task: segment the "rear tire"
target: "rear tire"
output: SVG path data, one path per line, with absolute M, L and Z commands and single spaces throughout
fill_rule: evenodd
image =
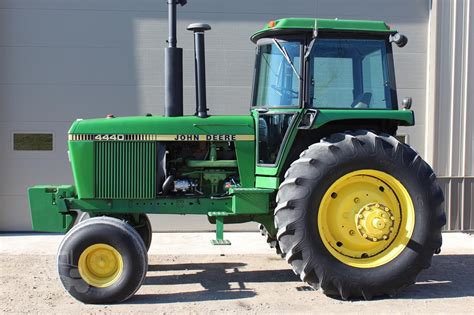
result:
M 274 248 L 276 252 L 276 254 L 282 256 L 280 257 L 284 258 L 284 254 L 283 256 L 278 240 L 270 235 L 263 224 L 259 224 L 258 227 L 261 235 L 265 237 L 266 239 L 266 241 L 270 248 Z
M 353 133 L 340 133 L 334 134 L 311 146 L 301 154 L 299 159 L 293 163 L 287 172 L 278 192 L 275 213 L 275 221 L 278 231 L 277 237 L 281 248 L 292 268 L 301 278 L 315 288 L 321 288 L 325 294 L 345 299 L 362 297 L 366 299 L 386 294 L 393 295 L 400 289 L 413 283 L 421 270 L 430 266 L 432 256 L 442 243 L 441 229 L 447 220 L 441 206 L 444 198 L 432 169 L 414 150 L 387 134 L 377 135 L 369 131 L 360 130 Z M 354 197 L 348 193 L 359 193 L 357 184 L 350 190 L 349 182 L 341 181 L 339 195 L 332 190 L 340 181 L 351 174 L 358 174 L 357 180 L 367 181 L 368 192 L 372 182 L 382 181 L 388 195 L 391 186 L 372 175 L 380 173 L 394 183 L 400 183 L 399 189 L 392 189 L 397 199 L 389 196 L 381 200 L 364 193 L 361 209 L 355 203 L 360 201 L 355 197 L 353 206 L 338 207 L 336 200 L 342 201 Z M 409 223 L 410 219 L 401 197 L 412 202 L 413 214 L 411 228 Z M 383 211 L 393 211 L 386 221 L 388 225 L 381 224 L 378 230 L 371 227 L 386 217 Z M 389 210 L 381 202 L 399 205 L 400 216 L 395 210 Z M 365 221 L 375 213 L 380 213 L 380 219 L 376 218 L 367 225 Z M 328 197 L 334 201 L 328 209 L 323 207 Z M 347 242 L 335 242 L 334 236 L 344 238 Z M 347 231 L 344 221 L 356 226 Z M 381 189 L 373 195 L 380 196 L 385 191 Z M 403 197 L 394 192 L 407 191 Z M 367 247 L 374 250 L 369 258 Z M 408 237 L 403 233 L 412 228 Z M 340 213 L 341 217 L 333 217 Z
M 98 304 L 118 303 L 127 300 L 139 289 L 145 278 L 148 266 L 146 249 L 142 240 L 138 233 L 127 223 L 118 219 L 109 217 L 95 217 L 84 221 L 72 228 L 65 236 L 59 248 L 57 259 L 59 277 L 65 289 L 75 298 L 83 303 Z

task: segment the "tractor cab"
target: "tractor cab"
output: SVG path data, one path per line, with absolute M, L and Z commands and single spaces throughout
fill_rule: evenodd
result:
M 300 122 L 305 113 L 309 112 L 309 121 L 321 113 L 330 113 L 326 110 L 341 110 L 346 113 L 360 113 L 369 110 L 378 112 L 398 110 L 392 50 L 392 41 L 403 47 L 406 43 L 406 37 L 389 28 L 384 22 L 329 19 L 288 18 L 269 22 L 262 30 L 255 33 L 250 39 L 256 44 L 256 55 L 253 90 L 251 105 L 253 114 L 256 120 L 258 144 L 257 153 L 257 174 L 265 174 L 278 172 L 279 159 L 286 153 L 282 151 L 295 124 Z

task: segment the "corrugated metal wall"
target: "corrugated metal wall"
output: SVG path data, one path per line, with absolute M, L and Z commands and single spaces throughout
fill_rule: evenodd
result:
M 474 41 L 470 40 L 474 34 L 474 24 L 472 20 L 474 8 L 470 0 L 454 0 L 450 1 L 434 0 L 432 3 L 429 26 L 430 30 L 428 64 L 428 100 L 426 116 L 426 136 L 425 151 L 428 161 L 434 166 L 445 194 L 448 223 L 444 229 L 455 231 L 459 230 L 474 231 L 474 169 L 472 159 L 474 155 L 474 133 L 471 124 L 474 118 Z

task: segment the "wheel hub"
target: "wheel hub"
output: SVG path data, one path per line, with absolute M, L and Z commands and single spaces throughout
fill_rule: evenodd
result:
M 118 251 L 113 247 L 107 244 L 98 243 L 88 247 L 80 254 L 78 265 L 79 272 L 83 280 L 92 286 L 101 288 L 110 286 L 117 281 L 121 274 L 123 269 L 123 264 L 122 257 Z
M 375 242 L 386 240 L 388 240 L 393 230 L 395 219 L 391 210 L 386 206 L 380 203 L 373 202 L 366 205 L 360 209 L 355 217 L 357 230 L 362 237 L 370 241 Z
M 323 239 L 323 243 L 330 253 L 340 261 L 348 265 L 361 268 L 370 268 L 380 266 L 395 258 L 407 245 L 414 227 L 414 208 L 410 195 L 404 186 L 395 178 L 389 174 L 377 170 L 365 169 L 351 172 L 337 179 L 326 191 L 319 206 L 318 219 L 318 229 Z
M 113 273 L 117 270 L 117 261 L 112 252 L 108 250 L 98 249 L 99 250 L 92 251 L 89 255 L 87 261 L 87 265 L 90 271 L 94 274 L 98 276 L 108 276 Z

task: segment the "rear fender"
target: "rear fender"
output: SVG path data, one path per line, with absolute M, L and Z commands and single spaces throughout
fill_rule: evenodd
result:
M 316 113 L 315 117 L 310 120 L 310 128 L 306 127 L 305 129 L 316 129 L 330 122 L 348 120 L 391 120 L 399 126 L 413 126 L 415 123 L 414 111 L 405 109 L 399 110 L 377 109 L 319 109 Z

